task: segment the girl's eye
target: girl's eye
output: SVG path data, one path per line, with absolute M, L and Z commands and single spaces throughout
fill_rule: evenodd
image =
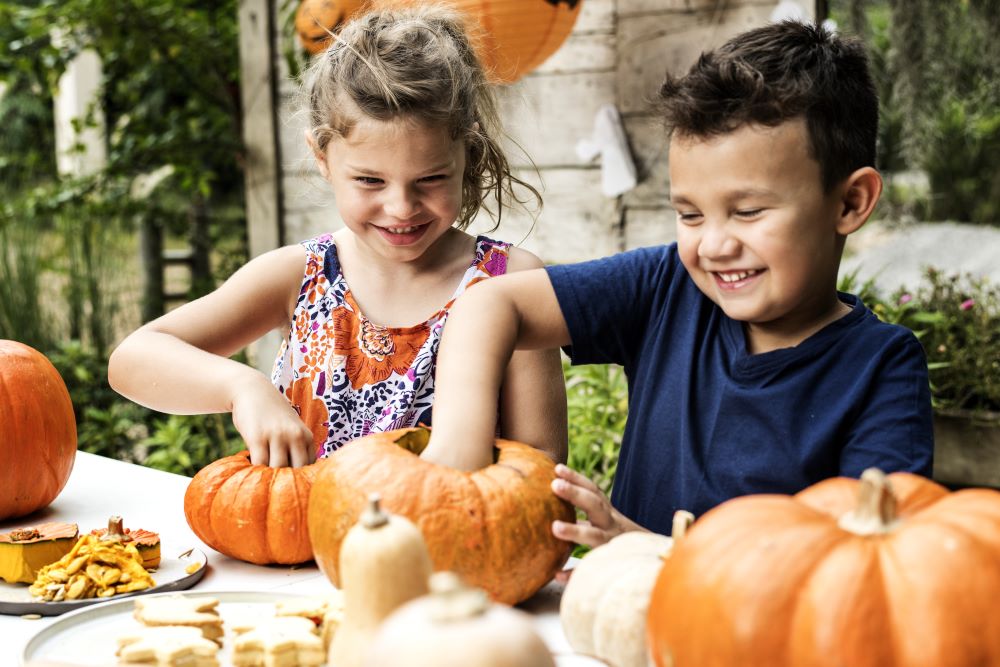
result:
M 756 217 L 762 213 L 763 209 L 759 208 L 757 209 L 746 209 L 737 211 L 736 215 L 743 218 L 751 218 Z
M 364 185 L 377 185 L 382 183 L 381 179 L 373 177 L 359 176 L 360 177 L 355 177 L 355 181 Z
M 434 182 L 442 180 L 447 178 L 447 176 L 443 174 L 437 174 L 435 175 L 428 176 L 421 179 L 422 182 Z

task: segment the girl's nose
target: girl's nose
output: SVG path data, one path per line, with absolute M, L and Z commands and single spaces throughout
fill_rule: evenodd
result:
M 702 225 L 702 233 L 698 248 L 699 257 L 710 259 L 729 258 L 739 253 L 739 241 L 732 234 L 726 223 L 722 222 L 716 222 L 709 220 L 705 220 Z
M 393 188 L 387 193 L 385 202 L 383 206 L 386 215 L 401 220 L 406 220 L 415 216 L 419 211 L 419 200 L 415 193 L 410 188 L 402 187 Z

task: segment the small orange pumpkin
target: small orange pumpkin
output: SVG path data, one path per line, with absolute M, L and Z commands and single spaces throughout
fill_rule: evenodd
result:
M 72 470 L 77 449 L 77 429 L 72 402 L 64 381 L 49 360 L 37 350 L 16 341 L 0 340 L 0 520 L 24 516 L 49 505 L 64 488 Z
M 710 667 L 738 664 L 745 667 L 839 666 L 866 667 L 954 667 L 973 665 L 1000 665 L 1000 615 L 994 613 L 1000 590 L 1000 491 L 970 488 L 952 493 L 931 481 L 901 472 L 888 476 L 870 468 L 859 480 L 833 479 L 811 487 L 796 496 L 756 495 L 733 499 L 712 510 L 696 522 L 662 569 L 652 595 L 647 623 L 648 641 L 656 665 Z
M 357 522 L 371 493 L 379 493 L 385 510 L 408 518 L 420 528 L 428 547 L 435 570 L 452 570 L 475 587 L 483 588 L 496 601 L 512 604 L 530 597 L 553 577 L 569 557 L 571 544 L 557 539 L 551 533 L 552 520 L 574 521 L 573 508 L 553 494 L 549 486 L 554 478 L 554 464 L 545 454 L 529 445 L 497 439 L 494 464 L 470 474 L 418 458 L 430 439 L 426 428 L 410 428 L 371 435 L 351 442 L 320 463 L 309 501 L 309 532 L 318 566 L 335 585 L 340 587 L 339 568 L 340 546 L 349 529 Z
M 287 467 L 275 468 L 251 463 L 249 453 L 245 451 L 216 461 L 197 472 L 185 492 L 184 511 L 189 525 L 198 537 L 210 547 L 233 558 L 259 564 L 297 564 L 313 559 L 307 525 L 307 508 L 310 490 L 317 469 L 315 464 L 297 468 Z

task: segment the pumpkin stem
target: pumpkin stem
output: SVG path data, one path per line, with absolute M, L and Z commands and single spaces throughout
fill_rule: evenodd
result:
M 109 518 L 107 531 L 101 540 L 102 541 L 116 541 L 123 542 L 128 540 L 123 525 L 123 520 L 121 516 L 115 515 Z
M 673 515 L 671 536 L 675 542 L 684 538 L 689 527 L 691 526 L 695 519 L 694 515 L 690 512 L 685 510 L 677 510 Z
M 668 558 L 679 541 L 685 537 L 688 529 L 696 519 L 691 512 L 684 510 L 676 510 L 673 516 L 671 535 L 672 541 L 659 553 L 659 557 L 662 561 Z
M 875 535 L 889 533 L 898 526 L 897 500 L 887 475 L 877 468 L 869 468 L 861 474 L 857 507 L 842 516 L 838 523 L 841 528 L 858 535 Z
M 430 612 L 432 620 L 442 622 L 457 621 L 481 615 L 488 610 L 490 603 L 485 591 L 481 589 L 467 586 L 458 574 L 450 571 L 443 571 L 432 574 L 429 580 L 429 586 L 433 600 Z
M 389 519 L 388 515 L 380 507 L 381 498 L 379 493 L 370 493 L 367 506 L 360 519 L 362 524 L 369 529 L 373 529 L 379 527 L 388 523 Z

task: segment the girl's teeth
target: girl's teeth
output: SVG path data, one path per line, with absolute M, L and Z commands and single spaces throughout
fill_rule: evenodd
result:
M 393 234 L 403 234 L 410 233 L 418 229 L 418 226 L 410 226 L 412 227 L 398 228 L 386 228 L 386 231 Z

